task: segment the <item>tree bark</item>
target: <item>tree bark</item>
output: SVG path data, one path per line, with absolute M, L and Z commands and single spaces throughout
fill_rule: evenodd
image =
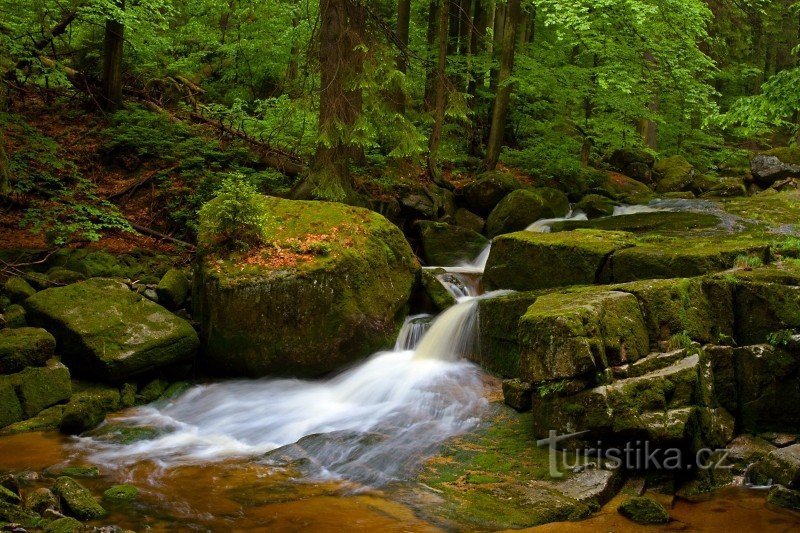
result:
M 292 45 L 290 51 L 290 57 L 287 72 L 287 82 L 291 85 L 296 81 L 299 70 L 299 43 L 295 35 L 293 36 Z M 295 32 L 299 26 L 300 21 L 299 17 L 296 13 L 292 19 L 292 27 Z
M 397 69 L 403 73 L 407 73 L 407 56 L 406 52 L 409 44 L 409 32 L 410 24 L 411 4 L 411 0 L 399 0 L 398 5 L 398 17 L 396 33 L 399 42 L 403 49 L 401 54 L 397 57 Z
M 488 24 L 488 12 L 484 4 L 488 0 L 475 0 L 475 7 L 473 21 L 473 31 L 471 35 L 471 42 L 472 60 L 470 76 L 467 92 L 470 97 L 469 103 L 473 112 L 477 107 L 477 87 L 485 85 L 485 66 L 482 62 L 481 56 L 485 48 L 485 37 Z M 485 120 L 484 114 L 473 113 L 472 131 L 470 137 L 470 155 L 477 156 L 483 140 L 483 127 Z
M 320 0 L 320 28 L 319 57 L 321 72 L 319 123 L 320 138 L 307 176 L 292 193 L 294 197 L 313 197 L 330 200 L 344 201 L 352 196 L 352 186 L 349 168 L 351 160 L 360 154 L 361 150 L 349 136 L 362 112 L 362 91 L 355 87 L 357 79 L 361 76 L 365 57 L 361 46 L 365 41 L 365 10 L 361 4 L 352 0 Z
M 504 29 L 497 91 L 495 99 L 486 156 L 484 163 L 485 168 L 489 170 L 495 169 L 499 159 L 503 141 L 506 123 L 506 118 L 512 91 L 512 86 L 509 79 L 513 71 L 517 26 L 520 14 L 520 0 L 509 0 L 507 8 L 507 18 Z
M 440 146 L 446 107 L 448 86 L 446 75 L 446 63 L 448 52 L 448 28 L 450 20 L 449 11 L 449 0 L 440 0 L 437 19 L 437 30 L 438 48 L 435 83 L 434 125 L 429 142 L 428 169 L 431 177 L 436 184 L 442 184 L 438 167 L 438 153 Z
M 124 25 L 119 21 L 110 19 L 105 22 L 105 32 L 103 56 L 103 67 L 101 105 L 106 111 L 113 112 L 119 109 L 122 105 L 122 66 L 124 39 Z M 119 5 L 124 10 L 124 1 L 120 0 Z
M 431 0 L 429 6 L 427 34 L 427 41 L 428 60 L 429 66 L 426 72 L 425 92 L 424 96 L 425 106 L 426 110 L 430 111 L 434 108 L 435 90 L 435 77 L 436 75 L 435 62 L 431 60 L 434 53 L 434 48 L 436 41 L 439 4 L 438 0 Z
M 492 62 L 490 70 L 490 87 L 492 91 L 496 91 L 497 87 L 498 73 L 498 61 L 503 49 L 503 38 L 506 22 L 507 5 L 496 5 L 495 12 L 493 30 L 492 57 Z
M 5 197 L 9 195 L 11 191 L 10 182 L 10 164 L 9 159 L 6 153 L 4 136 L 0 133 L 0 197 Z

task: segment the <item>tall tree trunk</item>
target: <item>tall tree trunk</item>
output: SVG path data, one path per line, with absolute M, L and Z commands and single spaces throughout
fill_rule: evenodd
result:
M 448 52 L 448 28 L 450 20 L 449 13 L 450 0 L 440 0 L 437 19 L 437 36 L 438 48 L 435 83 L 434 125 L 429 142 L 428 169 L 431 177 L 438 184 L 442 183 L 438 167 L 438 154 L 440 146 L 447 102 L 448 82 L 446 78 L 446 64 Z
M 488 25 L 488 14 L 485 3 L 489 0 L 475 0 L 475 7 L 473 21 L 473 31 L 471 35 L 471 42 L 472 60 L 470 76 L 467 91 L 470 97 L 469 103 L 473 113 L 473 120 L 470 138 L 470 154 L 474 156 L 478 155 L 483 138 L 483 124 L 485 124 L 485 115 L 473 112 L 478 107 L 477 96 L 477 87 L 485 85 L 485 67 L 482 63 L 481 56 L 485 48 L 485 38 Z
M 299 41 L 295 35 L 300 23 L 300 19 L 298 14 L 294 14 L 292 18 L 292 26 L 293 32 L 292 43 L 290 51 L 290 57 L 287 72 L 287 81 L 289 85 L 293 85 L 297 78 L 299 71 Z
M 507 10 L 500 63 L 500 69 L 498 75 L 498 87 L 495 99 L 486 156 L 484 163 L 485 168 L 489 170 L 495 169 L 500 156 L 506 123 L 506 119 L 512 91 L 510 80 L 513 70 L 516 39 L 516 31 L 520 14 L 520 0 L 509 0 Z
M 5 137 L 0 133 L 0 197 L 4 197 L 9 195 L 11 191 L 10 182 L 10 163 L 5 148 Z
M 460 19 L 459 0 L 448 0 L 449 24 L 448 32 L 449 31 L 448 55 L 454 55 L 458 53 L 459 41 L 459 27 Z
M 361 48 L 365 41 L 365 11 L 361 3 L 351 0 L 320 0 L 320 28 L 319 55 L 321 74 L 319 125 L 320 138 L 307 177 L 292 191 L 295 198 L 313 197 L 331 200 L 344 201 L 352 196 L 352 186 L 350 172 L 350 161 L 361 153 L 361 148 L 355 144 L 349 136 L 362 111 L 362 91 L 354 86 L 363 71 L 364 53 Z
M 398 15 L 396 33 L 401 49 L 397 57 L 396 62 L 397 69 L 404 74 L 407 73 L 408 63 L 407 65 L 409 39 L 410 17 L 410 12 L 411 4 L 410 0 L 399 0 L 398 5 Z M 392 91 L 391 98 L 398 112 L 404 112 L 406 107 L 406 95 L 402 88 L 399 87 Z
M 492 63 L 490 71 L 490 87 L 492 91 L 496 91 L 497 87 L 499 59 L 503 49 L 503 37 L 506 24 L 507 5 L 496 5 L 495 12 L 493 30 L 492 57 Z
M 433 110 L 434 106 L 435 92 L 435 80 L 436 74 L 435 61 L 433 61 L 434 49 L 436 41 L 439 6 L 438 0 L 431 0 L 429 5 L 427 35 L 428 67 L 426 74 L 425 93 L 424 95 L 425 107 L 428 111 Z
M 124 26 L 120 21 L 110 19 L 105 22 L 105 32 L 103 58 L 102 93 L 101 104 L 106 111 L 114 112 L 122 106 L 122 67 L 124 36 Z M 119 8 L 124 9 L 124 0 L 119 0 Z

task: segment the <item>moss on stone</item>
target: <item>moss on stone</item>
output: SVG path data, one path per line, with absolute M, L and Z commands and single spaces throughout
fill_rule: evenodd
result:
M 17 505 L 3 502 L 0 502 L 0 523 L 12 523 L 17 524 L 25 528 L 34 528 L 38 526 L 41 519 L 38 514 L 23 508 Z
M 170 364 L 190 359 L 195 353 L 199 344 L 197 335 L 188 322 L 179 318 L 158 305 L 129 290 L 126 285 L 113 280 L 93 279 L 84 282 L 45 290 L 28 299 L 25 303 L 31 323 L 44 327 L 54 334 L 58 342 L 58 348 L 67 361 L 84 374 L 110 380 L 119 380 Z
M 666 509 L 661 504 L 650 498 L 646 497 L 635 497 L 627 500 L 618 506 L 618 512 L 627 518 L 637 523 L 645 525 L 656 524 L 661 524 L 669 522 L 669 515 Z
M 158 379 L 154 379 L 142 387 L 137 394 L 137 400 L 143 403 L 149 403 L 155 401 L 166 391 L 170 384 L 166 380 Z
M 56 405 L 42 411 L 33 418 L 12 424 L 4 428 L 0 434 L 13 434 L 58 429 L 63 415 L 64 405 Z
M 40 487 L 28 493 L 25 500 L 25 507 L 30 510 L 37 513 L 42 514 L 49 509 L 57 511 L 60 509 L 58 498 L 48 489 L 44 487 Z
M 800 491 L 790 489 L 781 485 L 775 485 L 770 490 L 767 497 L 767 502 L 772 505 L 791 510 L 800 511 Z
M 487 220 L 487 233 L 489 237 L 523 230 L 539 219 L 565 216 L 569 210 L 569 202 L 566 196 L 558 190 L 545 188 L 532 190 L 515 190 L 502 199 L 492 211 Z
M 478 302 L 479 310 L 479 342 L 480 350 L 474 354 L 469 357 L 488 371 L 507 378 L 514 378 L 519 376 L 520 349 L 518 339 L 519 323 L 520 319 L 541 293 L 537 292 L 522 292 L 492 298 L 482 299 Z
M 10 377 L 14 385 L 25 418 L 30 418 L 35 416 L 45 409 L 54 405 L 69 400 L 72 390 L 69 370 L 56 359 L 51 359 L 45 367 L 30 367 Z
M 23 307 L 17 304 L 12 304 L 5 311 L 4 316 L 6 327 L 10 329 L 15 328 L 21 328 L 27 326 L 27 320 L 26 313 Z
M 422 289 L 428 302 L 433 309 L 439 312 L 444 311 L 456 303 L 455 299 L 439 280 L 439 276 L 447 274 L 445 269 L 423 269 L 421 273 L 421 283 Z
M 50 468 L 45 470 L 44 474 L 49 477 L 57 477 L 67 476 L 73 478 L 91 479 L 100 477 L 101 473 L 98 467 L 90 465 L 68 465 L 70 466 Z
M 102 518 L 107 515 L 107 511 L 97 502 L 89 491 L 73 479 L 67 476 L 64 476 L 57 479 L 53 487 L 53 491 L 59 498 L 63 508 L 66 513 L 76 518 L 89 520 Z
M 315 376 L 328 372 L 390 345 L 405 313 L 418 265 L 401 231 L 381 216 L 366 210 L 327 202 L 305 202 L 266 198 L 268 220 L 263 230 L 271 241 L 268 249 L 223 257 L 205 256 L 195 277 L 194 314 L 200 320 L 205 344 L 205 368 L 216 374 L 258 376 L 269 374 Z M 298 253 L 279 261 L 274 254 L 301 239 L 319 240 L 327 245 L 326 254 Z M 262 264 L 247 265 L 246 260 L 254 255 L 263 258 Z
M 576 204 L 576 208 L 586 214 L 589 219 L 594 219 L 602 217 L 607 217 L 613 214 L 616 202 L 608 197 L 596 194 L 590 194 L 585 196 Z
M 0 502 L 5 503 L 16 505 L 19 505 L 21 500 L 18 494 L 6 488 L 7 487 L 0 486 Z
M 653 195 L 653 191 L 646 184 L 624 175 L 616 172 L 605 172 L 601 183 L 591 192 L 596 192 L 618 200 L 624 200 L 630 203 L 645 203 L 651 199 Z
M 120 406 L 120 392 L 116 389 L 93 385 L 86 387 L 74 394 L 65 408 L 59 428 L 62 433 L 69 434 L 79 434 L 96 427 L 103 422 L 107 413 L 117 410 Z
M 0 376 L 0 428 L 13 424 L 22 420 L 23 416 L 23 411 L 16 394 L 13 384 L 9 378 Z
M 690 190 L 695 179 L 695 169 L 683 156 L 673 156 L 658 160 L 655 164 L 652 170 L 658 179 L 656 187 L 656 191 L 662 193 L 669 192 L 686 191 Z
M 8 374 L 18 372 L 29 366 L 42 366 L 53 356 L 56 344 L 55 338 L 44 329 L 23 327 L 25 328 L 6 329 L 0 330 L 0 374 Z
M 3 294 L 7 296 L 13 303 L 20 303 L 36 293 L 36 291 L 25 279 L 15 276 L 9 278 L 5 283 L 3 287 Z
M 761 153 L 764 155 L 777 157 L 782 163 L 792 165 L 800 165 L 800 147 L 795 146 L 793 147 L 777 147 Z
M 681 234 L 698 229 L 713 228 L 720 224 L 720 219 L 716 215 L 687 212 L 675 212 L 661 211 L 629 214 L 586 221 L 572 220 L 557 222 L 550 227 L 553 232 L 562 231 L 568 231 L 581 228 L 614 231 L 625 231 L 640 234 L 655 232 L 668 235 L 675 234 Z
M 139 496 L 139 491 L 135 486 L 124 484 L 114 486 L 104 491 L 103 496 L 104 500 L 110 503 L 119 505 L 129 503 L 135 500 Z
M 515 190 L 523 188 L 523 185 L 511 174 L 500 171 L 489 171 L 480 175 L 472 182 L 462 189 L 461 193 L 470 209 L 475 212 L 483 216 L 488 215 L 502 199 Z
M 160 281 L 156 289 L 158 297 L 159 303 L 172 310 L 180 309 L 185 303 L 191 288 L 189 280 L 184 272 L 178 269 L 173 268 L 168 271 Z
M 484 283 L 488 289 L 510 289 L 523 291 L 554 287 L 595 283 L 599 278 L 608 258 L 611 254 L 634 244 L 634 237 L 631 233 L 590 230 L 576 230 L 569 233 L 536 233 L 524 231 L 500 236 L 494 240 L 484 276 Z
M 45 525 L 44 528 L 45 533 L 78 533 L 84 531 L 84 525 L 79 521 L 70 517 L 64 517 L 52 521 Z
M 484 236 L 471 230 L 461 227 L 439 222 L 427 221 L 420 221 L 416 224 L 419 234 L 422 256 L 428 265 L 435 266 L 453 266 L 463 262 L 473 260 L 490 243 Z

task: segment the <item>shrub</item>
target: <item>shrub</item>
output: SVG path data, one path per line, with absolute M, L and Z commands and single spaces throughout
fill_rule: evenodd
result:
M 241 174 L 233 174 L 224 179 L 215 198 L 204 205 L 200 211 L 200 228 L 199 245 L 208 252 L 215 249 L 244 250 L 263 243 L 262 229 L 267 217 L 261 196 L 255 186 Z

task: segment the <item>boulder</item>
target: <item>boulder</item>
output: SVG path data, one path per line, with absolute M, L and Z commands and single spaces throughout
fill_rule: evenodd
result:
M 21 328 L 0 330 L 0 374 L 8 374 L 17 372 L 29 366 L 43 366 L 54 354 L 56 342 L 54 337 L 44 329 L 23 327 Z
M 593 219 L 597 218 L 606 217 L 613 215 L 616 202 L 608 197 L 596 194 L 590 194 L 583 197 L 576 205 L 576 209 L 577 209 L 585 213 L 589 219 Z
M 691 191 L 697 175 L 695 168 L 682 156 L 674 156 L 665 158 L 656 162 L 653 168 L 653 172 L 656 178 L 656 191 L 660 193 Z
M 756 344 L 767 342 L 770 335 L 780 330 L 795 329 L 800 328 L 800 315 L 797 311 L 800 307 L 800 286 L 786 284 L 779 282 L 744 281 L 748 277 L 744 277 L 743 282 L 735 284 L 734 293 L 734 308 L 736 323 L 736 339 L 741 345 Z
M 64 410 L 64 405 L 59 404 L 46 409 L 42 411 L 32 418 L 12 424 L 2 429 L 2 434 L 13 434 L 26 433 L 36 431 L 57 430 L 61 422 Z
M 692 230 L 717 227 L 720 223 L 720 219 L 716 215 L 684 212 L 656 211 L 658 212 L 650 212 L 636 213 L 592 220 L 567 220 L 555 222 L 550 226 L 552 232 L 567 231 L 578 229 L 591 229 L 613 231 L 626 231 L 638 234 L 642 234 L 655 232 L 668 235 L 674 233 L 680 235 Z
M 55 335 L 60 353 L 64 356 L 65 361 L 83 374 L 108 380 L 115 381 L 191 359 L 196 352 L 199 344 L 197 335 L 190 324 L 131 290 L 123 283 L 106 279 L 91 279 L 84 282 L 45 290 L 25 301 L 30 323 L 47 329 Z
M 493 373 L 506 378 L 515 378 L 519 376 L 520 349 L 518 340 L 520 319 L 540 294 L 536 292 L 521 292 L 490 298 L 479 299 L 479 350 L 470 354 L 468 357 L 485 369 Z
M 463 188 L 461 194 L 470 210 L 482 216 L 488 215 L 503 198 L 515 190 L 523 188 L 523 186 L 513 175 L 500 171 L 489 171 L 480 175 L 472 182 Z
M 795 444 L 790 446 L 773 450 L 765 457 L 754 464 L 751 468 L 749 472 L 752 482 L 762 485 L 770 483 L 784 486 L 791 489 L 800 489 L 800 444 Z
M 106 510 L 95 500 L 90 492 L 76 481 L 68 476 L 64 476 L 57 479 L 52 491 L 59 497 L 62 507 L 66 513 L 76 518 L 83 520 L 91 520 L 105 517 L 107 514 Z
M 620 504 L 617 510 L 620 514 L 633 521 L 641 525 L 663 524 L 668 523 L 670 518 L 668 513 L 664 506 L 652 499 L 647 497 L 633 497 Z
M 503 395 L 505 403 L 519 412 L 529 411 L 532 406 L 532 385 L 517 379 L 509 379 L 503 381 L 502 386 Z
M 436 185 L 429 184 L 423 187 L 416 187 L 411 190 L 404 192 L 400 197 L 400 205 L 401 211 L 404 215 L 412 220 L 422 219 L 435 220 L 448 215 L 453 215 L 455 211 L 455 199 L 452 192 Z
M 426 269 L 422 270 L 421 281 L 422 288 L 426 299 L 425 308 L 432 307 L 436 312 L 441 312 L 447 309 L 456 303 L 454 296 L 447 290 L 439 279 L 439 276 L 447 275 L 446 269 Z
M 21 305 L 13 304 L 6 309 L 4 315 L 5 325 L 8 329 L 25 327 L 27 324 L 27 316 L 25 310 Z
M 125 484 L 121 485 L 115 485 L 103 492 L 103 499 L 113 504 L 124 504 L 132 502 L 138 497 L 139 491 L 135 486 Z
M 83 433 L 100 425 L 105 419 L 106 414 L 121 408 L 121 396 L 119 390 L 98 386 L 93 386 L 85 389 L 73 395 L 65 407 L 59 428 L 62 433 L 70 435 Z
M 150 250 L 137 250 L 131 253 L 122 254 L 88 248 L 76 249 L 65 248 L 57 252 L 48 260 L 47 265 L 52 268 L 59 267 L 63 269 L 77 273 L 87 278 L 99 277 L 110 278 L 122 278 L 136 280 L 145 284 L 157 284 L 160 279 L 169 268 L 171 263 L 170 258 L 152 253 Z
M 715 184 L 707 191 L 701 194 L 701 198 L 731 198 L 747 196 L 747 189 L 742 179 L 738 178 L 724 178 Z
M 652 189 L 645 184 L 632 178 L 622 174 L 614 172 L 605 172 L 602 181 L 594 188 L 590 192 L 602 195 L 617 200 L 624 200 L 635 203 L 647 202 L 653 195 Z
M 23 301 L 36 293 L 36 290 L 24 279 L 16 276 L 8 278 L 3 287 L 3 294 L 13 303 L 18 303 Z
M 748 468 L 752 464 L 762 459 L 777 448 L 762 438 L 748 434 L 744 434 L 736 437 L 727 445 L 728 453 L 727 461 L 733 464 L 738 474 L 743 474 Z
M 58 499 L 48 488 L 41 487 L 34 490 L 27 495 L 25 503 L 26 508 L 37 513 L 42 514 L 48 510 L 60 511 L 60 507 Z
M 660 242 L 647 241 L 633 247 L 616 251 L 610 259 L 610 268 L 602 281 L 620 283 L 638 280 L 690 277 L 731 269 L 739 256 L 753 256 L 767 264 L 770 260 L 770 246 L 762 241 L 744 238 L 682 238 L 674 241 L 667 239 Z
M 763 187 L 769 187 L 778 180 L 789 178 L 800 178 L 800 148 L 778 148 L 755 155 L 751 160 L 751 173 L 756 183 Z
M 554 189 L 542 188 L 531 190 L 517 190 L 510 193 L 498 203 L 487 219 L 487 233 L 490 238 L 501 234 L 524 230 L 538 219 L 563 217 L 569 212 L 570 206 L 566 195 Z
M 204 342 L 203 363 L 207 370 L 218 375 L 243 375 L 253 377 L 269 375 L 318 376 L 332 371 L 392 344 L 398 327 L 402 322 L 419 266 L 401 231 L 382 216 L 368 210 L 327 202 L 295 201 L 263 197 L 266 220 L 262 232 L 270 241 L 260 248 L 225 256 L 207 254 L 199 259 L 192 299 Z
M 490 243 L 484 236 L 471 230 L 461 227 L 439 222 L 425 221 L 419 221 L 416 225 L 420 240 L 422 257 L 429 266 L 452 266 L 462 262 L 473 260 Z
M 56 359 L 52 359 L 43 367 L 29 367 L 18 373 L 9 376 L 18 397 L 24 418 L 30 418 L 35 416 L 45 409 L 59 403 L 67 401 L 70 397 L 72 389 L 69 370 Z
M 520 378 L 524 381 L 536 383 L 586 376 L 592 376 L 610 365 L 617 365 L 635 361 L 649 352 L 649 339 L 646 326 L 636 298 L 632 295 L 619 292 L 584 291 L 573 293 L 553 293 L 541 296 L 532 304 L 519 322 L 520 368 Z
M 84 274 L 60 267 L 53 267 L 47 271 L 47 278 L 51 285 L 66 285 L 85 280 L 86 276 Z
M 503 235 L 494 239 L 484 275 L 484 283 L 489 290 L 500 289 L 509 289 L 521 291 L 582 284 L 593 284 L 598 280 L 608 258 L 611 254 L 634 244 L 634 236 L 628 233 L 591 230 L 577 230 L 567 233 L 535 233 L 525 231 Z
M 172 268 L 168 271 L 160 281 L 156 289 L 159 303 L 171 310 L 176 310 L 183 307 L 191 288 L 189 280 L 182 270 Z
M 23 419 L 23 411 L 19 401 L 13 384 L 9 378 L 4 376 L 0 376 L 0 428 L 19 422 Z
M 651 181 L 652 177 L 652 168 L 655 162 L 654 156 L 649 153 L 639 149 L 633 148 L 616 149 L 612 154 L 609 160 L 609 164 L 616 170 L 627 176 L 639 181 L 647 183 Z
M 737 397 L 739 426 L 741 430 L 750 432 L 769 431 L 787 431 L 800 434 L 800 413 L 795 406 L 800 405 L 800 353 L 787 351 L 768 345 L 757 345 L 734 348 L 733 353 L 737 391 Z
M 482 233 L 484 229 L 486 222 L 482 217 L 464 208 L 458 208 L 455 212 L 452 218 L 455 225 L 472 231 L 478 233 Z
M 44 533 L 79 533 L 85 530 L 83 523 L 71 517 L 62 517 L 64 518 L 59 518 L 48 523 L 44 526 Z
M 796 511 L 800 511 L 800 491 L 796 490 L 793 490 L 781 485 L 774 485 L 769 491 L 767 498 L 768 503 L 779 507 Z

